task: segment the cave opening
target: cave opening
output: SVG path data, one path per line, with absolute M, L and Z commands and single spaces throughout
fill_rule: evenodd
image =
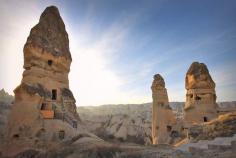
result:
M 48 60 L 48 65 L 51 66 L 53 62 L 52 60 Z
M 54 89 L 52 91 L 52 100 L 56 100 L 57 98 L 57 91 L 58 90 Z

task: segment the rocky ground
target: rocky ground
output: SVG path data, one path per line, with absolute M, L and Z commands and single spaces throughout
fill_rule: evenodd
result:
M 231 137 L 221 137 L 222 128 L 214 140 L 200 140 L 197 142 L 190 142 L 190 141 L 186 144 L 176 148 L 166 145 L 147 146 L 128 143 L 118 143 L 110 142 L 102 140 L 94 139 L 87 135 L 78 136 L 70 141 L 61 143 L 60 145 L 53 148 L 47 149 L 42 149 L 28 148 L 14 156 L 4 157 L 2 158 L 200 158 L 210 158 L 208 157 L 217 158 L 232 158 L 236 157 L 236 134 Z M 234 122 L 236 119 L 236 112 L 229 114 L 227 114 L 211 122 L 203 125 L 206 127 L 210 125 L 215 127 L 219 126 L 219 122 L 221 122 L 221 126 L 235 126 Z M 0 155 L 1 158 L 1 152 Z
M 232 157 L 235 153 L 233 152 L 236 144 L 233 140 L 236 132 L 235 125 L 236 116 L 235 113 L 225 115 L 209 123 L 193 127 L 190 136 L 192 140 L 197 141 L 198 144 L 193 144 L 194 148 L 189 141 L 190 146 L 184 150 L 177 150 L 171 146 L 165 145 L 151 146 L 151 103 L 146 103 L 147 104 L 111 105 L 104 105 L 96 107 L 79 107 L 78 110 L 83 123 L 89 131 L 103 139 L 95 139 L 89 135 L 82 134 L 69 141 L 64 142 L 60 145 L 49 149 L 51 150 L 29 148 L 13 157 L 22 158 L 41 158 L 45 157 L 50 158 L 59 157 L 72 158 L 76 157 L 91 158 L 119 158 L 117 157 L 126 158 L 146 158 L 144 157 L 153 158 L 196 158 L 200 156 L 204 158 L 209 156 L 219 158 Z M 3 136 L 4 127 L 7 121 L 7 115 L 11 107 L 13 100 L 13 96 L 11 96 L 2 89 L 0 92 L 0 126 L 1 140 Z M 176 116 L 180 119 L 182 118 L 182 112 L 183 102 L 174 102 L 170 104 L 173 109 Z M 221 102 L 223 103 L 218 103 L 221 109 L 234 109 L 236 106 L 236 102 Z M 214 144 L 206 144 L 212 142 L 214 143 L 219 142 L 220 138 L 224 139 L 224 144 L 227 137 L 228 142 L 225 146 Z M 199 143 L 203 143 L 202 139 L 209 139 L 204 145 L 208 148 L 200 149 L 202 148 L 197 148 Z M 231 142 L 231 136 L 233 136 Z
M 138 144 L 143 145 L 151 145 L 151 109 L 152 103 L 146 103 L 144 104 L 138 104 L 116 105 L 89 106 L 85 107 L 78 107 L 78 111 L 83 123 L 87 128 L 91 132 L 95 134 L 101 138 L 110 142 L 116 142 L 120 143 L 125 142 Z M 1 89 L 0 94 L 0 140 L 3 136 L 4 127 L 7 120 L 7 115 L 12 104 L 14 97 L 9 95 L 8 93 Z M 184 103 L 182 102 L 171 102 L 170 104 L 177 118 L 181 119 L 183 115 L 182 110 Z M 221 102 L 217 104 L 222 108 L 220 109 L 225 109 L 229 108 L 231 109 L 236 107 L 236 102 Z

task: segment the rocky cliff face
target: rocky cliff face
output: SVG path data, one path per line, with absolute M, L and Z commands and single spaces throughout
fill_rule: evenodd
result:
M 185 83 L 185 87 L 187 91 L 186 97 L 185 108 L 185 121 L 188 123 L 197 123 L 206 122 L 217 117 L 217 108 L 216 99 L 215 84 L 211 77 L 207 67 L 204 63 L 194 62 L 193 62 L 190 67 L 186 74 Z

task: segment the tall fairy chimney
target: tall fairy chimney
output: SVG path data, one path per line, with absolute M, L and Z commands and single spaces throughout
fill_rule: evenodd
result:
M 154 74 L 154 79 L 151 87 L 152 91 L 153 104 L 152 109 L 152 136 L 153 144 L 169 144 L 171 139 L 170 135 L 172 130 L 172 126 L 176 123 L 176 120 L 171 108 L 169 105 L 168 97 L 166 87 L 165 89 L 165 84 L 164 80 L 160 74 L 156 74 L 155 76 Z
M 9 116 L 8 130 L 7 134 L 9 139 L 23 139 L 31 141 L 37 140 L 38 143 L 41 140 L 52 140 L 59 141 L 73 136 L 77 130 L 77 125 L 79 121 L 79 117 L 76 111 L 75 99 L 69 88 L 69 83 L 68 76 L 72 60 L 69 48 L 69 41 L 67 32 L 66 32 L 64 23 L 59 13 L 58 9 L 54 6 L 51 6 L 46 8 L 40 17 L 38 24 L 33 27 L 24 47 L 24 68 L 23 77 L 20 85 L 14 90 L 15 96 L 15 101 Z

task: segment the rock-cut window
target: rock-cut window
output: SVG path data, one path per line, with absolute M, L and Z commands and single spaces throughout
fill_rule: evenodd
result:
M 56 100 L 57 98 L 57 91 L 58 90 L 54 89 L 52 91 L 52 100 Z
M 51 66 L 53 62 L 52 60 L 48 60 L 48 65 Z
M 172 126 L 168 125 L 166 127 L 168 132 L 170 132 L 172 130 Z
M 42 103 L 41 108 L 41 110 L 46 110 L 46 103 Z
M 73 121 L 73 128 L 77 128 L 77 121 Z
M 196 96 L 195 100 L 201 100 L 201 97 L 197 96 Z
M 65 138 L 65 131 L 64 130 L 60 130 L 58 134 L 59 139 L 61 139 L 61 140 Z

